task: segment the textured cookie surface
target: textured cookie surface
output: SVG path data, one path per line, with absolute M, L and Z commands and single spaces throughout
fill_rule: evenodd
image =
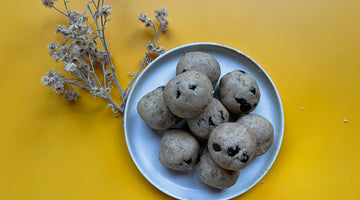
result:
M 211 102 L 202 113 L 193 118 L 186 119 L 190 130 L 193 135 L 200 140 L 207 140 L 209 136 L 211 130 L 215 128 L 218 125 L 225 122 L 228 122 L 229 118 L 229 113 L 227 110 L 218 99 L 214 98 L 213 98 Z
M 258 85 L 255 79 L 248 73 L 244 71 L 240 70 L 235 70 L 228 73 L 223 76 L 220 81 L 219 89 L 219 93 L 220 99 L 227 109 L 231 112 L 237 114 L 244 113 L 248 113 L 254 110 L 258 104 L 260 99 L 260 93 Z
M 247 166 L 253 159 L 255 155 L 256 151 L 256 139 L 253 133 L 247 127 L 235 122 L 229 122 L 220 124 L 211 131 L 208 142 L 208 148 L 211 156 L 216 163 L 222 167 L 229 170 L 238 170 L 243 168 Z
M 185 118 L 190 118 L 194 117 L 204 111 L 207 106 L 211 102 L 213 93 L 213 88 L 211 83 L 209 79 L 203 74 L 199 72 L 193 70 L 191 71 L 187 71 L 178 75 L 171 79 L 165 87 L 164 94 L 164 99 L 171 112 L 180 117 Z
M 184 55 L 179 61 L 176 67 L 176 75 L 183 73 L 183 72 L 193 70 L 198 71 L 206 75 L 210 80 L 214 88 L 220 76 L 221 72 L 220 66 L 216 59 L 208 53 L 195 51 L 196 52 L 189 52 Z
M 176 170 L 183 171 L 192 169 L 195 165 L 198 157 L 200 146 L 198 142 L 190 133 L 180 129 L 170 129 L 164 133 L 163 138 L 162 136 L 161 146 L 159 154 L 159 159 L 160 163 L 169 168 Z
M 144 121 L 147 125 L 156 130 L 167 129 L 171 127 L 180 121 L 181 119 L 173 114 L 169 109 L 166 104 L 163 97 L 164 86 L 162 86 L 150 92 L 142 97 L 139 101 L 137 105 L 137 110 L 140 116 Z
M 237 120 L 237 123 L 239 123 L 243 125 L 250 127 L 249 128 L 254 134 L 256 138 L 256 156 L 258 156 L 262 155 L 266 153 L 273 143 L 274 137 L 274 132 L 272 124 L 265 118 L 259 115 L 251 114 L 247 114 L 242 116 Z
M 201 154 L 199 163 L 197 167 L 197 173 L 200 179 L 206 184 L 212 187 L 220 189 L 225 189 L 230 187 L 235 184 L 239 176 L 239 170 L 235 171 L 224 169 L 214 162 L 209 153 L 207 149 L 205 149 Z

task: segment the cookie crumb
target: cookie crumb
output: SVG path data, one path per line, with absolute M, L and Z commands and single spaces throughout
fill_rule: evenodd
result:
M 303 108 L 302 106 L 300 109 L 301 111 L 305 109 Z
M 266 181 L 262 181 L 261 184 L 264 184 L 265 182 Z
M 344 123 L 347 123 L 349 121 L 346 119 L 344 119 Z

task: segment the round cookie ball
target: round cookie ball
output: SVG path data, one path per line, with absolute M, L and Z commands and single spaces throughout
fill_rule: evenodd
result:
M 239 174 L 240 170 L 235 171 L 224 169 L 214 162 L 209 153 L 207 149 L 205 149 L 202 153 L 200 157 L 200 160 L 197 167 L 197 172 L 198 176 L 203 183 L 212 187 L 220 189 L 225 189 L 230 187 L 235 184 L 239 176 Z
M 191 170 L 196 164 L 199 152 L 200 146 L 198 142 L 190 133 L 180 129 L 171 129 L 166 131 L 163 136 L 161 142 L 161 146 L 159 154 L 159 160 L 161 164 L 171 169 L 182 171 Z
M 253 159 L 255 155 L 256 151 L 256 139 L 253 133 L 247 127 L 235 122 L 229 122 L 218 125 L 210 134 L 208 142 L 208 148 L 211 156 L 216 163 L 222 167 L 229 170 L 238 170 L 243 168 L 247 166 Z
M 179 61 L 176 67 L 176 75 L 180 74 L 186 71 L 194 70 L 202 73 L 206 75 L 210 80 L 213 86 L 214 87 L 215 87 L 221 73 L 220 65 L 219 64 L 215 58 L 209 54 L 204 52 L 194 51 L 196 52 L 189 52 L 184 55 Z
M 244 71 L 240 70 L 235 70 L 228 73 L 222 77 L 220 81 L 219 92 L 220 99 L 227 109 L 231 112 L 237 114 L 244 113 L 248 113 L 254 110 L 259 102 L 260 98 L 260 91 L 257 83 L 255 79 L 248 73 Z
M 203 74 L 199 72 L 192 70 L 193 71 L 188 71 L 178 75 L 169 81 L 165 87 L 164 94 L 164 99 L 171 112 L 180 117 L 185 118 L 190 118 L 194 117 L 202 112 L 207 106 L 211 102 L 213 93 L 213 88 L 211 83 L 209 79 Z
M 265 154 L 271 146 L 273 142 L 274 138 L 274 130 L 272 124 L 265 118 L 259 115 L 252 114 L 248 114 L 240 117 L 236 122 L 246 126 L 253 132 L 256 138 L 256 154 L 254 155 L 259 156 Z
M 176 116 L 170 111 L 165 102 L 163 96 L 164 86 L 161 86 L 143 96 L 139 101 L 137 105 L 137 110 L 140 116 L 144 121 L 147 125 L 154 129 L 158 130 L 167 129 L 173 126 L 181 120 L 182 119 Z
M 187 123 L 191 133 L 198 139 L 203 141 L 208 139 L 211 130 L 215 128 L 218 125 L 222 123 L 230 121 L 229 120 L 229 113 L 227 110 L 218 99 L 214 98 L 213 98 L 211 102 L 202 113 L 193 118 L 191 118 L 187 119 Z

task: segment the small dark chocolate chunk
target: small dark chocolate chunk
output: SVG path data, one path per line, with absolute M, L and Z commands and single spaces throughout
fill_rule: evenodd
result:
M 187 159 L 189 160 L 184 160 L 185 163 L 190 164 L 191 164 L 192 160 L 192 158 Z
M 243 104 L 247 103 L 247 101 L 243 98 L 234 97 L 236 98 L 234 99 L 238 102 L 236 103 Z
M 215 126 L 214 122 L 213 121 L 213 117 L 211 115 L 208 120 L 210 126 Z
M 214 151 L 221 151 L 221 148 L 219 144 L 215 143 L 213 143 L 213 147 Z
M 221 119 L 224 121 L 225 121 L 225 119 L 223 110 L 220 110 Z
M 176 98 L 179 98 L 181 94 L 180 90 L 177 89 L 176 94 Z
M 157 88 L 160 89 L 162 91 L 164 91 L 165 87 L 166 86 L 161 86 Z
M 190 84 L 189 89 L 194 90 L 196 89 L 197 85 L 191 85 Z
M 240 109 L 242 112 L 246 112 L 250 111 L 252 107 L 251 104 L 247 103 L 242 104 L 240 105 Z
M 246 72 L 242 70 L 237 70 L 240 71 L 242 73 L 246 73 Z
M 231 146 L 233 147 L 228 147 L 228 155 L 231 156 L 231 157 L 236 155 L 239 151 L 240 150 L 239 147 L 235 146 Z
M 244 163 L 248 161 L 249 157 L 247 154 L 243 153 L 242 155 L 242 159 L 240 161 Z
M 259 104 L 255 103 L 254 102 L 253 107 L 255 107 Z
M 256 90 L 253 86 L 249 91 L 253 93 L 254 95 L 256 92 Z

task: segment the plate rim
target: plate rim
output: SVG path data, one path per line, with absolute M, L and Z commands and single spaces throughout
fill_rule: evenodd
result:
M 283 140 L 285 123 L 283 105 L 278 91 L 272 79 L 262 67 L 253 59 L 241 51 L 231 47 L 224 45 L 216 43 L 210 42 L 196 42 L 179 46 L 172 49 L 162 54 L 154 60 L 144 69 L 142 71 L 134 82 L 130 91 L 128 95 L 128 98 L 126 103 L 124 112 L 123 125 L 126 143 L 127 144 L 128 152 L 130 155 L 132 160 L 136 166 L 138 170 L 147 181 L 151 183 L 153 187 L 172 197 L 180 199 L 185 198 L 173 193 L 168 191 L 163 188 L 157 186 L 157 185 L 153 180 L 149 178 L 147 174 L 143 172 L 139 166 L 140 164 L 137 159 L 134 158 L 134 153 L 129 146 L 130 143 L 129 138 L 127 131 L 127 126 L 128 122 L 127 117 L 129 110 L 128 106 L 129 102 L 131 102 L 134 90 L 135 87 L 145 73 L 150 70 L 152 66 L 161 61 L 162 58 L 179 50 L 186 48 L 190 48 L 196 46 L 212 46 L 215 48 L 221 48 L 229 50 L 239 54 L 251 62 L 258 67 L 267 78 L 275 92 L 276 98 L 280 106 L 281 120 L 279 131 L 280 135 L 278 140 L 279 144 L 275 150 L 274 155 L 267 167 L 258 177 L 255 181 L 246 188 L 240 192 L 226 198 L 234 198 L 243 194 L 250 190 L 252 188 L 266 175 L 273 165 L 277 158 L 281 148 Z

